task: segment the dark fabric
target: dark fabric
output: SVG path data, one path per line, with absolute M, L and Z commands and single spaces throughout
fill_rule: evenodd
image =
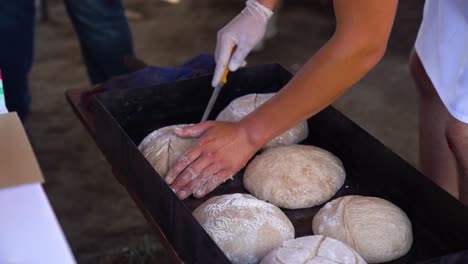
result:
M 100 86 L 98 86 L 82 95 L 81 102 L 88 110 L 93 111 L 89 107 L 91 102 L 92 96 L 96 93 L 104 91 L 131 89 L 154 86 L 155 85 L 177 81 L 194 78 L 204 75 L 213 74 L 216 64 L 214 58 L 211 54 L 200 54 L 189 60 L 182 65 L 171 68 L 165 68 L 153 66 L 149 66 L 145 68 L 129 74 L 115 77 L 111 79 L 107 82 Z
M 131 72 L 125 62 L 125 58 L 134 56 L 134 52 L 131 33 L 129 27 L 124 11 L 121 0 L 64 0 L 69 15 L 73 23 L 80 42 L 83 56 L 88 72 L 90 80 L 94 84 L 103 83 L 113 76 L 125 74 Z
M 464 251 L 448 255 L 431 259 L 426 261 L 420 262 L 417 264 L 467 264 L 468 262 L 468 250 Z
M 102 85 L 102 90 L 130 89 L 135 88 L 145 87 L 187 79 L 194 78 L 203 75 L 212 74 L 216 64 L 214 58 L 211 54 L 200 54 L 181 65 L 173 68 L 165 68 L 154 66 L 150 66 L 130 74 L 121 76 L 114 77 Z
M 116 75 L 126 74 L 130 72 L 124 61 L 125 57 L 134 55 L 131 35 L 122 5 L 121 0 L 65 0 L 66 7 L 79 37 L 83 55 L 90 79 L 94 83 L 101 83 Z M 9 111 L 16 111 L 23 121 L 27 118 L 31 101 L 28 89 L 28 75 L 30 71 L 33 58 L 33 49 L 35 14 L 34 0 L 0 0 L 0 69 L 3 74 L 3 78 L 6 102 Z
M 6 1 L 0 1 L 0 68 L 2 72 L 6 103 L 7 107 L 9 111 L 16 111 L 21 119 L 25 120 L 29 111 L 30 99 L 27 80 L 31 67 L 33 55 L 34 26 L 35 20 L 35 8 L 33 0 L 22 0 Z

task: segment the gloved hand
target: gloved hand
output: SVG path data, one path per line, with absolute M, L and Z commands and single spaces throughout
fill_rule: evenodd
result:
M 246 7 L 228 24 L 219 31 L 217 37 L 217 43 L 215 53 L 216 68 L 212 82 L 212 87 L 216 86 L 220 81 L 223 73 L 228 64 L 230 71 L 236 71 L 237 69 L 245 64 L 245 59 L 248 54 L 264 36 L 268 22 L 273 13 L 270 9 L 262 5 L 255 0 L 248 0 L 246 3 Z M 234 47 L 237 48 L 230 59 L 231 53 Z

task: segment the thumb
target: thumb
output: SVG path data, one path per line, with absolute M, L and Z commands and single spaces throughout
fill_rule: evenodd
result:
M 232 57 L 229 63 L 229 67 L 230 71 L 235 71 L 240 67 L 244 66 L 245 64 L 245 59 L 249 53 L 251 49 L 244 47 L 238 46 L 238 47 L 232 56 Z
M 178 136 L 182 138 L 195 138 L 199 137 L 207 130 L 211 127 L 212 127 L 213 123 L 212 121 L 207 121 L 209 122 L 205 122 L 193 125 L 187 126 L 180 128 L 175 128 L 174 133 Z

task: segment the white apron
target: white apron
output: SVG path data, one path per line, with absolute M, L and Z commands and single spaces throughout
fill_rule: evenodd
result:
M 426 0 L 424 11 L 423 20 L 417 37 L 415 48 L 427 73 L 439 95 L 442 101 L 452 116 L 464 123 L 468 123 L 468 12 L 468 0 Z

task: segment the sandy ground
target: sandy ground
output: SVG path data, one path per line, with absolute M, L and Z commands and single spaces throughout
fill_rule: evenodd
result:
M 36 29 L 35 60 L 30 79 L 33 101 L 31 117 L 27 124 L 27 129 L 46 178 L 45 188 L 75 255 L 79 263 L 113 263 L 119 260 L 123 263 L 143 263 L 140 252 L 150 252 L 159 263 L 165 263 L 165 258 L 143 217 L 125 191 L 114 178 L 107 163 L 65 100 L 64 93 L 69 88 L 87 86 L 88 81 L 75 34 L 61 1 L 50 1 L 50 23 L 38 22 Z M 399 11 L 386 56 L 372 72 L 337 101 L 334 105 L 356 122 L 413 165 L 417 166 L 417 94 L 407 68 L 407 58 L 415 38 L 422 10 L 422 1 L 400 1 Z M 125 0 L 128 10 L 140 12 L 144 18 L 131 21 L 137 56 L 152 65 L 171 67 L 179 64 L 201 52 L 210 52 L 214 50 L 216 32 L 241 9 L 244 1 L 181 0 L 181 4 L 173 5 L 157 1 Z M 327 39 L 333 32 L 333 16 L 318 4 L 295 0 L 284 5 L 278 17 L 279 32 L 271 41 L 267 42 L 264 50 L 249 57 L 249 64 L 278 62 L 294 73 Z

